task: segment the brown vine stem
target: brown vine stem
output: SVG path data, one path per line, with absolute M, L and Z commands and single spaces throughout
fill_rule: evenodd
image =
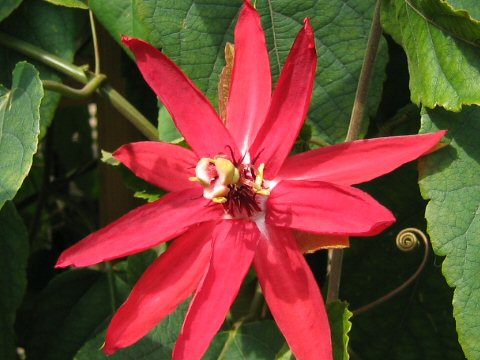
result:
M 417 247 L 418 241 L 417 234 L 422 239 L 424 246 L 424 255 L 420 264 L 416 271 L 403 283 L 399 286 L 376 300 L 370 303 L 352 311 L 354 316 L 364 313 L 388 300 L 409 286 L 412 282 L 416 280 L 423 271 L 427 262 L 430 252 L 429 242 L 425 234 L 417 228 L 407 228 L 399 232 L 396 238 L 397 247 L 403 251 L 410 251 Z
M 367 44 L 367 47 L 362 66 L 348 129 L 345 142 L 357 140 L 359 136 L 368 93 L 368 89 L 372 74 L 382 30 L 380 23 L 380 18 L 381 0 L 377 0 L 374 13 Z M 338 299 L 341 277 L 343 258 L 343 250 L 338 249 L 329 250 L 330 268 L 328 282 L 328 289 L 326 302 L 330 303 Z

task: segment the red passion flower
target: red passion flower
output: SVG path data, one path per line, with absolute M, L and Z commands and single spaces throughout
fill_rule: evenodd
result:
M 114 156 L 138 176 L 170 192 L 156 201 L 139 207 L 102 229 L 90 235 L 61 254 L 56 267 L 86 266 L 140 252 L 175 238 L 167 250 L 148 268 L 113 318 L 107 331 L 104 353 L 110 354 L 139 340 L 189 296 L 194 294 L 173 353 L 173 359 L 200 359 L 223 322 L 244 278 L 252 263 L 271 312 L 297 359 L 333 359 L 329 325 L 322 296 L 300 249 L 298 233 L 308 233 L 339 236 L 368 236 L 378 234 L 395 221 L 393 214 L 364 192 L 351 186 L 378 177 L 430 151 L 445 132 L 364 140 L 321 148 L 287 157 L 306 117 L 313 86 L 317 59 L 313 31 L 307 18 L 295 41 L 272 94 L 269 59 L 259 15 L 249 2 L 245 2 L 236 24 L 234 60 L 225 123 L 208 100 L 179 68 L 161 52 L 142 40 L 123 36 L 122 42 L 130 48 L 145 79 L 166 107 L 192 150 L 168 143 L 147 141 L 124 145 L 114 152 Z

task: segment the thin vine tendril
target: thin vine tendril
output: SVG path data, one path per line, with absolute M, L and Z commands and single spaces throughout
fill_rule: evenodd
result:
M 381 304 L 393 297 L 406 288 L 419 277 L 419 276 L 423 271 L 427 262 L 430 252 L 428 237 L 419 229 L 411 227 L 412 228 L 405 228 L 397 234 L 396 240 L 396 244 L 399 250 L 407 252 L 411 251 L 419 246 L 419 238 L 423 241 L 424 247 L 424 253 L 422 261 L 417 269 L 403 284 L 374 301 L 357 309 L 352 311 L 354 316 L 364 313 Z

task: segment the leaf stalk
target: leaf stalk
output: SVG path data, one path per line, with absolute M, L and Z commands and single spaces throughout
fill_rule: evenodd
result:
M 65 96 L 76 99 L 81 99 L 86 98 L 92 95 L 106 79 L 106 75 L 102 74 L 98 74 L 93 77 L 82 89 L 76 89 L 68 86 L 60 82 L 53 81 L 49 80 L 43 80 L 42 82 L 44 89 L 54 91 L 60 93 Z
M 65 94 L 78 95 L 78 92 L 86 91 L 98 84 L 98 92 L 109 99 L 113 106 L 128 120 L 145 136 L 149 139 L 155 141 L 159 139 L 157 130 L 136 108 L 114 89 L 104 81 L 102 73 L 92 77 L 84 68 L 70 63 L 59 57 L 29 43 L 0 31 L 0 44 L 16 51 L 42 63 L 59 72 L 83 84 L 87 85 L 85 89 L 78 90 L 70 88 L 65 85 L 61 86 L 54 82 L 47 82 L 47 87 L 55 91 Z M 99 67 L 98 62 L 95 67 Z M 91 79 L 94 82 L 90 83 Z

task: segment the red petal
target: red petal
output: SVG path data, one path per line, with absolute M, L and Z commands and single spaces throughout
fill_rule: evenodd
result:
M 147 204 L 133 210 L 107 226 L 95 232 L 63 252 L 57 262 L 56 267 L 65 267 L 71 265 L 79 267 L 86 266 L 136 253 L 163 243 L 183 233 L 192 225 L 211 220 L 219 219 L 223 213 L 223 207 L 219 205 L 211 205 L 211 202 L 202 197 L 202 189 L 192 189 L 179 192 L 167 194 L 157 201 Z
M 241 284 L 251 264 L 259 237 L 259 233 L 254 223 L 242 220 L 226 220 L 219 223 L 213 235 L 213 250 L 208 271 L 192 301 L 173 353 L 173 359 L 200 359 L 207 349 L 210 342 L 223 323 L 229 308 L 237 294 Z
M 265 163 L 266 178 L 273 178 L 278 171 L 291 149 L 304 121 L 308 109 L 314 81 L 317 59 L 313 31 L 307 18 L 304 27 L 298 35 L 283 68 L 279 79 L 272 97 L 270 108 L 264 124 L 261 128 L 250 150 L 251 159 L 257 158 L 256 164 Z
M 297 359 L 306 360 L 329 360 L 333 359 L 329 323 L 323 300 L 314 278 L 290 231 L 272 227 L 268 227 L 268 240 L 260 239 L 254 260 L 254 264 L 262 289 L 271 312 L 277 324 L 284 335 L 286 340 Z
M 271 224 L 282 227 L 292 228 L 304 231 L 323 234 L 369 236 L 378 234 L 393 223 L 395 219 L 391 212 L 366 193 L 353 187 L 314 181 L 281 181 L 273 190 L 267 201 L 266 221 Z
M 108 328 L 105 343 L 103 350 L 106 354 L 111 354 L 118 350 L 134 343 L 145 335 L 166 316 L 170 313 L 194 291 L 207 268 L 211 253 L 211 235 L 215 226 L 215 222 L 207 222 L 191 229 L 182 236 L 175 240 L 165 253 L 160 256 L 145 272 L 137 283 L 126 301 L 115 314 Z
M 123 36 L 122 41 L 134 54 L 139 68 L 147 82 L 171 114 L 176 125 L 191 147 L 199 157 L 212 157 L 219 153 L 225 153 L 230 145 L 238 156 L 233 140 L 223 123 L 208 100 L 184 73 L 181 69 L 162 53 L 148 43 L 138 39 Z
M 198 185 L 191 182 L 188 178 L 195 175 L 195 169 L 198 159 L 193 152 L 183 147 L 166 143 L 149 141 L 144 142 L 130 143 L 119 148 L 112 154 L 116 159 L 120 161 L 131 170 L 139 177 L 159 187 L 168 191 L 176 191 L 188 189 Z
M 428 152 L 438 143 L 447 131 L 439 131 L 435 133 L 409 136 L 402 136 L 370 139 L 341 144 L 318 149 L 295 155 L 287 159 L 278 174 L 275 180 L 318 180 L 348 185 L 365 182 L 387 173 L 408 162 L 414 160 Z
M 271 95 L 271 81 L 269 59 L 263 30 L 260 21 L 260 16 L 250 3 L 245 2 L 235 29 L 234 54 L 234 63 L 228 104 L 227 127 L 235 139 L 243 155 L 248 150 L 254 139 L 267 113 Z

